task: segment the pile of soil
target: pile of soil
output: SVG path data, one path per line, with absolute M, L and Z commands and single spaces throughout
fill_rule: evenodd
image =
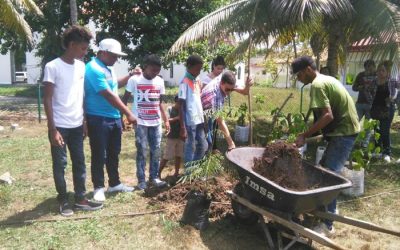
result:
M 254 158 L 254 163 L 253 170 L 259 174 L 265 177 L 269 180 L 285 188 L 297 191 L 309 190 L 311 188 L 307 180 L 303 166 L 302 159 L 297 147 L 294 145 L 280 141 L 278 142 L 272 143 L 266 146 L 262 158 Z
M 208 180 L 206 185 L 205 181 L 198 180 L 191 183 L 187 182 L 177 184 L 150 199 L 149 204 L 152 205 L 157 206 L 163 209 L 166 209 L 166 213 L 169 218 L 179 220 L 181 217 L 187 201 L 186 198 L 187 194 L 192 190 L 196 190 L 201 191 L 211 196 L 211 205 L 209 211 L 209 216 L 210 220 L 216 220 L 222 218 L 228 213 L 232 213 L 231 202 L 230 198 L 226 193 L 227 190 L 232 190 L 236 182 L 227 176 L 221 176 L 219 177 L 214 177 Z

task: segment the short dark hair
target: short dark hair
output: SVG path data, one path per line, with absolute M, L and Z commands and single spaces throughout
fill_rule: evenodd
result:
M 154 54 L 149 54 L 151 55 L 147 55 L 144 57 L 143 66 L 145 67 L 149 65 L 152 65 L 161 67 L 162 65 L 161 59 L 156 55 Z
M 382 67 L 383 66 L 385 68 L 389 75 L 390 75 L 392 70 L 393 62 L 389 60 L 386 60 L 384 61 L 380 63 L 379 62 L 378 68 Z
M 196 55 L 192 55 L 188 57 L 186 61 L 186 66 L 188 69 L 192 68 L 192 67 L 200 64 L 204 64 L 203 60 L 200 56 Z
M 223 57 L 221 56 L 217 56 L 217 57 L 213 59 L 211 66 L 211 70 L 213 70 L 215 66 L 221 65 L 225 67 L 226 65 L 226 64 Z
M 227 71 L 223 73 L 221 78 L 221 82 L 227 83 L 227 84 L 231 85 L 235 85 L 236 83 L 236 79 L 234 75 L 231 71 Z
M 292 63 L 291 65 L 292 69 L 292 74 L 295 74 L 309 66 L 314 70 L 318 69 L 317 68 L 315 63 L 313 59 L 309 56 L 303 56 L 296 58 Z
M 364 68 L 366 68 L 370 66 L 375 66 L 375 64 L 374 60 L 370 59 L 369 59 L 365 61 L 364 64 Z
M 179 98 L 178 95 L 175 95 L 174 100 L 176 102 L 178 102 Z
M 62 45 L 65 50 L 68 46 L 70 42 L 75 42 L 79 43 L 84 42 L 89 43 L 90 41 L 93 37 L 90 31 L 86 28 L 82 26 L 77 25 L 73 25 L 68 28 L 63 32 L 62 39 Z

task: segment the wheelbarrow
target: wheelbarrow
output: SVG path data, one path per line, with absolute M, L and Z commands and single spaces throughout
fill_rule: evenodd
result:
M 325 208 L 331 202 L 338 196 L 341 190 L 352 186 L 351 182 L 343 177 L 333 172 L 303 160 L 303 166 L 306 176 L 312 179 L 319 178 L 321 185 L 313 189 L 302 191 L 296 191 L 285 188 L 281 186 L 253 171 L 254 158 L 259 158 L 263 155 L 265 148 L 255 147 L 240 147 L 227 152 L 226 157 L 231 167 L 237 171 L 240 181 L 233 190 L 228 192 L 232 199 L 232 206 L 235 216 L 241 221 L 249 224 L 260 221 L 267 238 L 269 249 L 276 249 L 268 228 L 265 223 L 264 215 L 270 220 L 291 231 L 291 236 L 286 233 L 282 234 L 292 239 L 286 246 L 282 246 L 281 232 L 278 232 L 278 249 L 288 249 L 298 241 L 309 244 L 314 240 L 323 245 L 336 249 L 345 249 L 328 238 L 300 224 L 293 219 L 300 215 L 309 214 L 315 217 L 344 223 L 366 229 L 394 235 L 400 237 L 400 232 L 395 231 L 380 227 L 371 223 L 327 212 Z M 304 242 L 304 237 L 309 240 Z

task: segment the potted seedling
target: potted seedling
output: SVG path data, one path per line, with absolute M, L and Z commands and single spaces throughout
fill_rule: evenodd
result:
M 378 124 L 378 120 L 370 120 L 364 119 L 363 128 L 361 132 L 357 136 L 354 148 L 351 154 L 348 167 L 344 167 L 342 173 L 343 176 L 351 181 L 352 181 L 353 187 L 343 190 L 342 193 L 346 195 L 355 197 L 360 196 L 364 193 L 364 169 L 367 169 L 373 154 L 377 154 L 380 153 L 380 147 L 376 147 L 374 141 L 365 143 L 367 138 L 370 133 L 376 128 Z M 377 141 L 381 135 L 375 132 L 373 140 Z M 368 144 L 365 148 L 364 144 Z
M 180 220 L 182 224 L 186 224 L 194 226 L 197 230 L 203 230 L 207 228 L 209 224 L 209 210 L 212 198 L 213 200 L 212 193 L 208 192 L 208 188 L 214 177 L 221 173 L 224 165 L 222 162 L 224 159 L 223 155 L 218 153 L 208 153 L 203 159 L 185 164 L 185 170 L 186 174 L 178 182 L 189 182 L 192 186 L 191 191 L 186 195 L 187 202 L 181 220 Z
M 246 104 L 242 103 L 236 111 L 237 122 L 235 128 L 235 141 L 237 142 L 241 142 L 243 143 L 248 142 L 249 136 L 248 114 L 248 108 Z

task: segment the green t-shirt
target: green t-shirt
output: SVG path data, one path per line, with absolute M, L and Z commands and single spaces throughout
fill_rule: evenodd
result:
M 354 102 L 350 95 L 341 83 L 336 79 L 332 77 L 320 74 L 317 74 L 317 76 L 311 84 L 310 97 L 310 109 L 314 111 L 318 120 L 318 109 L 323 108 L 330 107 L 333 114 L 334 120 L 323 129 L 323 134 L 327 136 L 347 136 L 356 134 L 360 132 L 360 126 Z

